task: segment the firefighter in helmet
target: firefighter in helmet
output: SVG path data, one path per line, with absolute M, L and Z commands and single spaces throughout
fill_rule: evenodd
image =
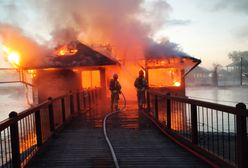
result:
M 116 110 L 120 110 L 118 108 L 119 94 L 121 94 L 121 86 L 118 80 L 118 76 L 119 75 L 115 74 L 113 75 L 113 79 L 111 79 L 109 86 L 109 88 L 111 92 L 111 108 L 112 112 L 114 110 L 118 111 Z
M 147 80 L 145 79 L 144 72 L 145 71 L 141 70 L 139 72 L 139 77 L 137 77 L 134 83 L 135 88 L 136 86 L 137 91 L 138 107 L 141 108 L 144 106 L 145 102 L 145 93 L 148 87 Z

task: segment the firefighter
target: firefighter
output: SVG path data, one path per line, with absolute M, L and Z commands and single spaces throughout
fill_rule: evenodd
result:
M 135 88 L 136 86 L 137 92 L 138 106 L 139 108 L 143 108 L 143 107 L 145 103 L 145 93 L 147 89 L 148 86 L 147 81 L 144 76 L 144 74 L 143 70 L 140 70 L 139 73 L 139 77 L 137 77 L 134 83 Z
M 111 92 L 111 111 L 116 110 L 116 111 L 119 110 L 118 106 L 119 98 L 119 94 L 121 94 L 121 86 L 118 80 L 118 76 L 119 75 L 115 74 L 113 75 L 113 79 L 111 79 L 109 86 L 109 88 Z

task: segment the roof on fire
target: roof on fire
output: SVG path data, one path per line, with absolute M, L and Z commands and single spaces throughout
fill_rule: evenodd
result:
M 32 63 L 28 65 L 23 67 L 25 69 L 34 69 L 53 68 L 64 68 L 83 67 L 101 66 L 114 65 L 118 65 L 120 64 L 115 58 L 104 55 L 101 53 L 97 51 L 78 41 L 73 42 L 76 44 L 77 53 L 73 55 L 55 56 L 48 56 L 44 62 L 38 65 L 32 65 Z

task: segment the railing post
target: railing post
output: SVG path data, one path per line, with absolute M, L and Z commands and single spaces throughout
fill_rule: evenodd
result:
M 237 161 L 237 167 L 240 168 L 246 168 L 247 166 L 247 151 L 246 153 L 247 148 L 246 144 L 247 140 L 247 135 L 246 137 L 247 132 L 246 127 L 246 117 L 242 115 L 241 116 L 242 111 L 246 110 L 246 105 L 243 103 L 238 103 L 236 106 L 237 111 L 236 112 L 237 118 L 236 116 L 237 136 L 236 144 L 237 148 L 237 157 L 236 155 Z
M 61 100 L 61 104 L 62 116 L 62 120 L 64 124 L 66 120 L 65 109 L 65 100 L 64 96 Z
M 167 93 L 166 98 L 166 106 L 167 110 L 166 108 L 167 118 L 167 127 L 170 131 L 171 127 L 171 104 L 170 93 Z
M 91 90 L 92 99 L 92 103 L 95 104 L 95 99 L 94 90 Z
M 88 96 L 89 104 L 89 108 L 91 108 L 91 102 L 92 104 L 91 99 L 91 94 L 89 89 L 88 91 Z
M 10 113 L 9 114 L 9 118 L 13 119 L 14 121 L 14 123 L 10 125 L 10 130 L 11 142 L 12 158 L 12 163 L 14 168 L 19 168 L 21 167 L 20 152 L 19 143 L 19 139 L 18 126 L 17 113 L 13 111 Z
M 95 88 L 95 97 L 97 103 L 98 100 L 98 88 Z
M 155 120 L 159 121 L 158 120 L 158 95 L 155 95 L 155 111 L 154 116 Z
M 48 98 L 49 102 L 48 108 L 49 112 L 49 117 L 50 127 L 50 131 L 53 132 L 54 130 L 54 119 L 53 108 L 52 97 L 50 97 Z
M 150 111 L 150 95 L 149 91 L 145 92 L 147 93 L 147 110 Z
M 78 107 L 77 111 L 78 109 L 78 113 L 79 115 L 81 110 L 80 99 L 80 91 L 78 91 L 77 94 L 77 109 Z
M 70 92 L 70 111 L 72 116 L 74 113 L 74 99 L 73 94 L 74 93 Z
M 191 120 L 192 136 L 192 143 L 196 145 L 198 144 L 198 136 L 197 121 L 197 106 L 193 104 L 191 104 Z
M 36 133 L 37 145 L 38 147 L 42 146 L 42 134 L 41 123 L 40 110 L 37 110 L 35 113 L 35 122 L 36 126 L 35 124 L 36 128 Z
M 83 99 L 84 111 L 86 108 L 86 94 L 87 94 L 84 90 L 82 94 L 83 94 Z

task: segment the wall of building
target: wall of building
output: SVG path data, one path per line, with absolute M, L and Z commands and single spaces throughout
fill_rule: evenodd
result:
M 39 70 L 37 71 L 37 75 L 33 82 L 36 87 L 38 91 L 38 101 L 39 103 L 45 101 L 49 97 L 57 97 L 69 93 L 69 91 L 75 91 L 79 89 L 81 89 L 81 79 L 80 74 L 78 71 L 74 71 L 70 69 L 50 69 L 46 70 Z

